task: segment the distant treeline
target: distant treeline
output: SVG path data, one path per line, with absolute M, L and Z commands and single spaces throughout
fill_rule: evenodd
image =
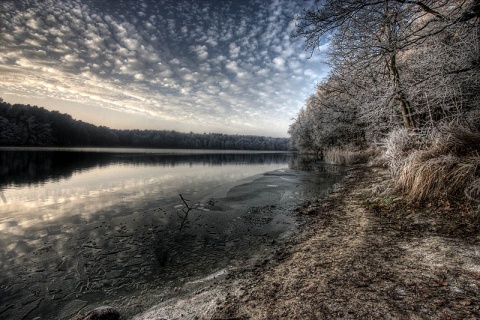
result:
M 24 146 L 67 147 L 92 146 L 99 147 L 127 147 L 205 149 L 248 150 L 289 151 L 289 138 L 277 138 L 243 135 L 231 135 L 212 133 L 197 134 L 163 130 L 117 130 L 102 126 L 97 126 L 74 119 L 69 115 L 54 111 L 49 111 L 41 107 L 19 104 L 11 104 L 4 102 L 0 97 L 0 146 Z

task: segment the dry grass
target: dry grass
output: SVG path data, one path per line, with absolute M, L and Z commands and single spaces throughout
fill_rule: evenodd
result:
M 474 201 L 478 203 L 480 203 L 480 178 L 476 178 L 465 190 L 465 195 L 469 200 Z
M 447 125 L 432 133 L 423 142 L 423 148 L 415 148 L 415 144 L 409 141 L 415 138 L 397 134 L 396 140 L 391 138 L 390 145 L 387 149 L 386 156 L 397 187 L 404 192 L 409 200 L 420 201 L 444 198 L 465 196 L 471 200 L 480 201 L 480 134 L 459 126 Z M 410 150 L 404 146 L 413 146 Z
M 473 155 L 480 156 L 480 132 L 474 132 L 464 127 L 456 125 L 446 125 L 439 128 L 437 132 L 433 134 L 433 143 L 431 152 L 434 154 L 445 154 L 450 153 L 459 156 L 464 156 Z
M 378 155 L 379 151 L 375 148 L 363 149 L 359 149 L 358 147 L 350 146 L 344 146 L 342 147 L 332 147 L 325 150 L 323 154 L 325 162 L 341 165 L 352 165 L 357 164 L 366 163 L 372 158 Z
M 325 150 L 323 155 L 324 157 L 324 161 L 329 163 L 341 165 L 350 165 L 356 163 L 356 151 L 354 151 L 348 148 L 334 147 L 332 147 Z
M 389 169 L 393 177 L 396 178 L 400 172 L 404 164 L 406 158 L 411 151 L 416 145 L 415 140 L 407 129 L 402 128 L 400 129 L 396 129 L 389 133 L 385 141 L 385 151 L 383 155 L 383 158 Z
M 423 160 L 426 152 L 418 151 L 408 157 L 397 178 L 396 183 L 406 194 L 408 199 L 415 201 L 420 201 L 430 199 L 435 199 L 460 196 L 465 192 L 466 188 L 472 184 L 478 170 L 480 163 L 480 157 L 471 157 L 463 158 L 451 155 L 445 155 Z

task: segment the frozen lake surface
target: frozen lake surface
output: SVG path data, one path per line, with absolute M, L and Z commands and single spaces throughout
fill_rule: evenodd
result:
M 297 170 L 298 156 L 289 153 L 231 152 L 199 150 L 82 149 L 0 149 L 0 319 L 67 319 L 83 307 L 119 299 L 143 292 L 162 292 L 166 288 L 204 277 L 241 263 L 260 250 L 264 250 L 296 229 L 300 220 L 292 211 L 308 197 L 325 191 L 341 178 L 343 170 L 337 167 L 316 166 L 314 171 Z M 186 199 L 191 210 L 187 210 L 179 194 Z

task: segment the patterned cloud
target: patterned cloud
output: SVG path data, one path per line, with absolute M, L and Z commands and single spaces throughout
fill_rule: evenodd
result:
M 0 4 L 0 97 L 21 97 L 30 101 L 37 99 L 44 104 L 52 99 L 120 112 L 130 116 L 158 119 L 174 128 L 177 122 L 198 132 L 208 129 L 230 133 L 286 136 L 288 125 L 315 86 L 328 71 L 319 58 L 304 51 L 302 40 L 291 37 L 295 27 L 294 17 L 304 9 L 308 2 L 283 0 L 267 1 L 260 0 L 230 1 L 110 0 L 106 1 L 84 0 L 4 0 Z

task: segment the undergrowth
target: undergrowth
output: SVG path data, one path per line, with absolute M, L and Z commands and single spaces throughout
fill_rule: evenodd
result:
M 408 200 L 418 202 L 452 198 L 460 199 L 464 198 L 480 204 L 480 133 L 457 125 L 450 124 L 441 127 L 425 135 L 412 134 L 405 130 L 396 130 L 391 133 L 386 142 L 385 158 L 397 189 L 403 192 Z
M 372 148 L 364 149 L 356 147 L 357 146 L 347 145 L 348 146 L 336 147 L 331 147 L 326 149 L 323 154 L 324 160 L 329 163 L 341 165 L 351 165 L 367 163 L 372 157 L 376 156 L 379 152 L 376 148 Z

